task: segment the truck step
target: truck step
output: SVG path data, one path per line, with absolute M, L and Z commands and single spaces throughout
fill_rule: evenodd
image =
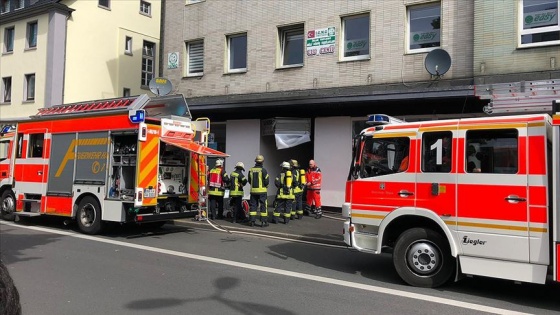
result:
M 32 217 L 41 216 L 41 213 L 31 212 L 17 212 L 15 213 L 17 216 L 28 217 Z
M 39 199 L 22 199 L 22 202 L 41 202 L 41 200 Z

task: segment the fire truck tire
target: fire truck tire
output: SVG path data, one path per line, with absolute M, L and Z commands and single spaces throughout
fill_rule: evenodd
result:
M 92 235 L 100 233 L 102 229 L 101 208 L 97 199 L 91 196 L 86 196 L 80 201 L 76 215 L 76 220 L 80 230 L 84 233 Z
M 402 233 L 397 240 L 393 253 L 393 263 L 398 274 L 405 282 L 412 286 L 434 288 L 442 285 L 449 281 L 454 272 L 455 264 L 446 240 L 442 235 L 430 229 L 422 228 L 412 228 Z
M 15 197 L 12 191 L 11 190 L 7 190 L 2 193 L 2 195 L 0 198 L 0 215 L 3 220 L 10 221 L 14 221 L 15 219 Z

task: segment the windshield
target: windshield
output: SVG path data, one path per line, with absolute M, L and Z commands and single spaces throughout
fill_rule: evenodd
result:
M 410 139 L 407 137 L 381 138 L 374 138 L 371 136 L 362 137 L 360 144 L 360 154 L 356 157 L 358 161 L 356 166 L 359 170 L 358 175 L 362 178 L 372 177 L 377 176 L 402 172 L 408 170 L 408 158 L 410 143 Z

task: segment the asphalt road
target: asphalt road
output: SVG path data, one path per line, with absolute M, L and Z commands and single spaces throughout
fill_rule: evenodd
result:
M 522 313 L 555 314 L 560 310 L 558 299 L 560 286 L 553 284 L 543 286 L 526 284 L 518 285 L 511 282 L 483 278 L 465 279 L 459 282 L 436 290 L 415 288 L 404 285 L 393 269 L 390 256 L 367 255 L 331 245 L 327 246 L 310 243 L 168 225 L 152 234 L 135 228 L 115 229 L 100 237 L 86 236 L 75 231 L 72 227 L 64 228 L 57 224 L 8 224 L 0 221 L 0 255 L 8 267 L 20 292 L 24 314 L 314 314 L 478 314 L 485 313 L 508 314 Z

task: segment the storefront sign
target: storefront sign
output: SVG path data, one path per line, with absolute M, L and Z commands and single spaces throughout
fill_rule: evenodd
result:
M 546 10 L 533 12 L 524 14 L 524 29 L 539 27 L 549 26 L 558 24 L 558 9 L 549 9 L 551 10 Z
M 410 36 L 411 44 L 414 45 L 438 43 L 440 42 L 440 30 L 438 29 L 439 30 L 425 31 L 415 32 L 411 32 Z
M 326 54 L 331 54 L 335 52 L 336 34 L 335 27 L 330 27 L 321 29 L 311 30 L 307 32 L 306 48 L 307 52 L 307 56 L 310 56 Z

